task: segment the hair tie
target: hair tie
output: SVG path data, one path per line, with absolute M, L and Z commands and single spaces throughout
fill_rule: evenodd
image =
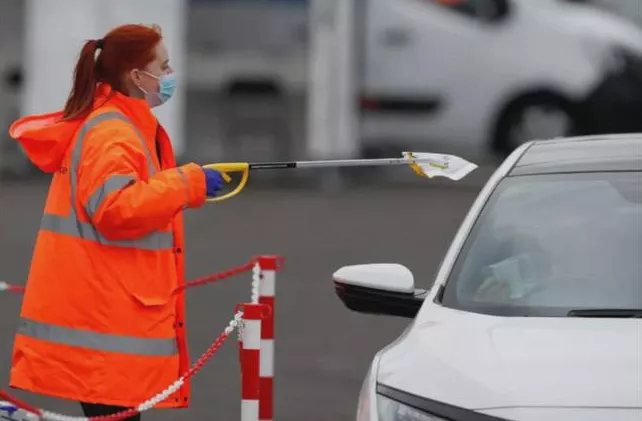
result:
M 99 39 L 97 40 L 96 41 L 96 48 L 99 49 L 103 49 L 104 43 L 103 39 Z

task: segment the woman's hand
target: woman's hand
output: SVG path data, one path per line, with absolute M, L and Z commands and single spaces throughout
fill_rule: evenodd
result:
M 221 189 L 223 185 L 223 178 L 220 172 L 216 170 L 209 168 L 203 168 L 206 178 L 206 195 L 209 197 L 215 197 Z

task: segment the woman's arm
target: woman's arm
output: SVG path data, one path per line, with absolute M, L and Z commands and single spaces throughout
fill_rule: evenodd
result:
M 137 239 L 167 226 L 178 212 L 186 208 L 200 207 L 205 202 L 206 190 L 205 176 L 201 167 L 192 163 L 180 167 L 158 172 L 146 180 L 142 178 L 148 163 L 143 144 L 132 129 L 124 123 L 120 124 L 112 124 L 106 127 L 97 126 L 86 139 L 78 172 L 78 189 L 77 196 L 79 200 L 96 229 L 106 238 L 113 241 Z

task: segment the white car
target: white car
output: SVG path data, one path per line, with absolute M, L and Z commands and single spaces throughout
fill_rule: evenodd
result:
M 575 134 L 596 134 L 584 130 L 584 122 L 597 116 L 585 116 L 581 109 L 582 102 L 612 72 L 621 72 L 637 63 L 642 63 L 642 29 L 630 21 L 592 6 L 566 0 L 369 0 L 357 2 L 363 9 L 356 13 L 360 20 L 357 28 L 360 56 L 360 88 L 362 96 L 362 137 L 365 147 L 375 151 L 387 148 L 414 150 L 428 142 L 444 151 L 495 151 L 506 155 L 526 141 Z M 612 93 L 608 104 L 616 104 L 630 95 L 642 96 L 642 82 L 628 83 Z
M 333 274 L 337 293 L 348 308 L 359 312 L 400 316 L 414 319 L 400 337 L 376 354 L 359 397 L 357 421 L 478 421 L 490 420 L 549 421 L 642 421 L 642 134 L 575 138 L 526 143 L 513 152 L 491 177 L 472 206 L 455 237 L 429 291 L 416 289 L 412 273 L 403 266 L 392 264 L 369 264 L 343 267 Z

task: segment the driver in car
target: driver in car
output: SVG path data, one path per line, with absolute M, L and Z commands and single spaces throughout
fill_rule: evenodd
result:
M 493 239 L 496 245 L 490 245 L 491 255 L 488 263 L 481 269 L 483 280 L 476 291 L 473 298 L 475 302 L 484 303 L 500 303 L 522 298 L 538 283 L 544 281 L 550 268 L 548 256 L 545 250 L 534 236 L 525 234 L 513 229 L 506 228 L 501 230 Z

